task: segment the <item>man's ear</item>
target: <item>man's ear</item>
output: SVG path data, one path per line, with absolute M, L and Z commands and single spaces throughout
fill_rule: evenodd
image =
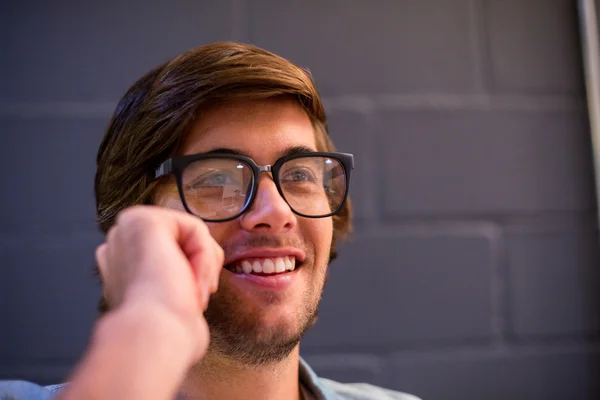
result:
M 328 263 L 329 264 L 336 259 L 338 255 L 335 243 L 335 238 L 334 241 L 333 240 L 332 245 L 330 251 Z

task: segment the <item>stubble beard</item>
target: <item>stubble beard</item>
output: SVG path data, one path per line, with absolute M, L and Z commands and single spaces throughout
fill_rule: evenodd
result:
M 260 314 L 263 310 L 249 312 L 239 305 L 244 303 L 235 292 L 225 285 L 211 297 L 205 316 L 211 335 L 208 352 L 214 355 L 227 358 L 247 366 L 256 367 L 277 363 L 284 360 L 298 344 L 303 336 L 316 322 L 318 314 L 318 307 L 323 291 L 326 278 L 326 266 L 311 266 L 305 265 L 301 268 L 313 268 L 309 277 L 319 277 L 318 282 L 309 282 L 303 293 L 292 325 L 286 320 L 268 327 L 264 326 Z M 283 300 L 276 296 L 271 296 L 267 301 L 274 306 Z

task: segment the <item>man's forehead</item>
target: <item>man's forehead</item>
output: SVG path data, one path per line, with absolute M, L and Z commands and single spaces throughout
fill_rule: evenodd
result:
M 284 154 L 294 148 L 301 147 L 315 151 L 316 147 L 314 127 L 306 113 L 297 102 L 286 100 L 262 100 L 258 101 L 238 101 L 210 109 L 202 113 L 200 117 L 193 125 L 182 147 L 184 154 L 203 153 L 219 149 L 223 149 L 252 157 L 258 153 Z
M 294 145 L 296 146 L 282 147 L 276 155 L 278 159 L 279 158 L 297 154 L 310 153 L 316 151 L 314 148 L 302 145 Z M 252 158 L 252 154 L 244 149 L 224 147 L 218 147 L 216 148 L 212 148 L 202 152 L 202 153 L 207 154 L 227 154 L 238 155 Z

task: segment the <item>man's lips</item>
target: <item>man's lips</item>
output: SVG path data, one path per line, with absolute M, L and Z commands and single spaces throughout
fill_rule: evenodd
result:
M 283 291 L 292 286 L 298 277 L 298 268 L 291 272 L 278 273 L 268 274 L 269 275 L 250 273 L 251 274 L 230 272 L 227 268 L 224 273 L 228 276 L 227 281 L 240 289 L 242 293 L 256 293 L 257 290 L 261 291 L 265 290 L 270 291 Z
M 232 257 L 228 258 L 228 262 L 224 266 L 225 269 L 233 273 L 235 277 L 245 280 L 249 283 L 253 283 L 273 289 L 281 289 L 290 284 L 291 284 L 290 276 L 283 278 L 284 276 L 292 274 L 302 265 L 305 255 L 302 251 L 296 248 L 253 248 L 253 249 L 241 252 Z

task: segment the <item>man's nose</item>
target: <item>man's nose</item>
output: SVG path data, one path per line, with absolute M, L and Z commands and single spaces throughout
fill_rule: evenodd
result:
M 260 230 L 271 233 L 279 233 L 288 231 L 296 225 L 297 219 L 295 215 L 285 200 L 280 194 L 275 183 L 269 174 L 261 174 L 255 198 L 250 208 L 241 216 L 241 224 L 244 229 L 250 231 Z

